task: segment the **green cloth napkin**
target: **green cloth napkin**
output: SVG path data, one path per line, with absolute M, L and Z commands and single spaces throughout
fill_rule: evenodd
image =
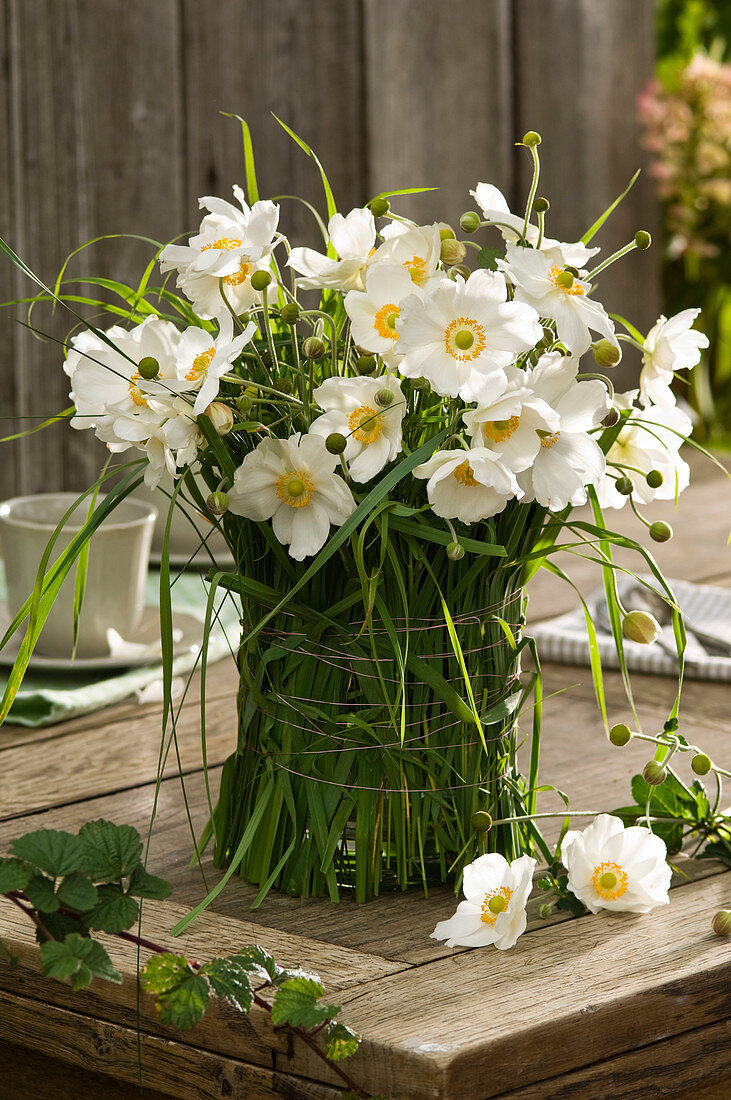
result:
M 54 672 L 49 669 L 33 671 L 31 664 L 8 716 L 7 722 L 29 727 L 43 727 L 117 703 L 135 694 L 146 692 L 141 701 L 155 699 L 155 686 L 159 684 L 159 698 L 162 699 L 162 665 L 124 669 L 69 672 Z M 240 637 L 240 618 L 234 599 L 223 593 L 216 606 L 220 616 L 211 630 L 214 635 L 208 647 L 208 664 L 212 663 L 235 651 Z M 173 611 L 193 616 L 203 624 L 207 598 L 207 587 L 202 575 L 188 572 L 175 577 L 171 589 Z M 175 659 L 173 666 L 173 678 L 185 676 L 197 664 L 196 654 L 187 653 Z M 159 573 L 149 572 L 146 585 L 146 603 L 159 607 Z M 0 561 L 0 602 L 6 598 L 4 570 Z M 6 687 L 9 669 L 1 668 L 0 673 L 0 693 Z

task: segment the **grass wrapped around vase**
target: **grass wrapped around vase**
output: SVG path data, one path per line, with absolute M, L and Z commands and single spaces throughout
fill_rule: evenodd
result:
M 674 368 L 694 366 L 704 339 L 684 316 L 659 321 L 647 342 L 628 320 L 611 318 L 592 294 L 593 279 L 611 262 L 651 241 L 645 232 L 599 263 L 592 243 L 616 201 L 576 243 L 553 240 L 543 230 L 549 203 L 537 195 L 540 137 L 531 131 L 521 142 L 535 169 L 525 211 L 515 216 L 496 187 L 480 182 L 459 225 L 413 223 L 390 208 L 391 191 L 342 216 L 314 152 L 295 138 L 323 175 L 328 223 L 311 207 L 325 252 L 293 246 L 279 230 L 280 206 L 259 196 L 248 129 L 243 122 L 246 192 L 234 185 L 234 202 L 204 196 L 201 229 L 184 244 L 160 245 L 137 287 L 97 279 L 120 303 L 104 306 L 65 273 L 48 288 L 5 243 L 1 250 L 42 289 L 33 301 L 56 300 L 75 313 L 78 302 L 109 309 L 124 324 L 72 333 L 65 347 L 73 429 L 91 429 L 125 465 L 105 470 L 83 497 L 91 503 L 87 525 L 53 564 L 43 563 L 34 591 L 7 632 L 28 618 L 27 634 L 0 708 L 6 716 L 60 582 L 73 569 L 82 596 L 84 550 L 98 522 L 143 481 L 166 492 L 170 502 L 159 589 L 165 682 L 163 762 L 171 746 L 166 722 L 173 713 L 169 533 L 174 508 L 203 516 L 225 536 L 235 567 L 211 565 L 202 665 L 201 731 L 205 761 L 205 647 L 221 594 L 240 602 L 238 732 L 200 848 L 212 840 L 215 862 L 258 886 L 257 904 L 272 887 L 298 895 L 351 892 L 360 902 L 389 887 L 454 877 L 483 851 L 551 856 L 536 825 L 542 685 L 536 655 L 524 634 L 525 584 L 542 565 L 565 577 L 552 558 L 558 548 L 595 560 L 603 572 L 612 626 L 623 672 L 622 627 L 631 621 L 634 638 L 651 642 L 657 623 L 641 610 L 628 619 L 617 594 L 611 546 L 631 547 L 649 564 L 661 595 L 674 607 L 673 595 L 644 547 L 607 527 L 602 510 L 628 503 L 660 542 L 671 536 L 669 526 L 646 521 L 637 506 L 674 497 L 688 483 L 688 468 L 677 452 L 692 427 L 669 388 Z M 620 360 L 624 345 L 643 354 L 639 390 L 617 395 L 606 372 Z M 594 684 L 606 727 L 598 649 L 587 612 Z M 572 508 L 590 501 L 593 518 L 572 519 Z M 673 609 L 682 671 L 683 626 Z M 157 261 L 166 278 L 153 283 Z

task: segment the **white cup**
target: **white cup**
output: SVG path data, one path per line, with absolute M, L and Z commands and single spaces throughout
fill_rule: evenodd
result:
M 108 656 L 111 652 L 107 632 L 111 628 L 126 640 L 133 641 L 145 608 L 144 589 L 157 510 L 151 504 L 126 497 L 96 529 L 90 542 L 86 580 L 78 627 L 76 657 L 83 658 Z M 77 498 L 74 493 L 50 493 L 14 498 L 0 504 L 0 537 L 5 565 L 9 613 L 13 616 L 32 593 L 41 558 L 55 527 Z M 46 657 L 71 658 L 73 650 L 74 620 L 73 609 L 76 569 L 74 565 L 65 579 L 38 639 L 36 651 Z M 55 561 L 84 525 L 89 511 L 88 497 L 69 517 L 52 550 L 49 565 Z M 97 507 L 105 496 L 98 494 Z

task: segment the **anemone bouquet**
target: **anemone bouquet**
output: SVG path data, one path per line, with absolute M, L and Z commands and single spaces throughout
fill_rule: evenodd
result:
M 478 182 L 459 225 L 413 223 L 389 205 L 403 191 L 380 195 L 364 207 L 338 213 L 326 176 L 327 225 L 315 214 L 323 238 L 322 251 L 292 245 L 280 228 L 280 205 L 260 197 L 245 123 L 246 192 L 234 185 L 233 200 L 203 196 L 198 233 L 157 251 L 163 282 L 125 289 L 126 323 L 76 332 L 65 346 L 73 429 L 93 432 L 125 462 L 104 473 L 113 487 L 90 514 L 88 534 L 112 506 L 143 481 L 167 494 L 170 509 L 195 510 L 224 534 L 234 565 L 211 562 L 207 630 L 222 589 L 241 606 L 237 735 L 201 845 L 213 843 L 215 861 L 267 892 L 272 887 L 302 896 L 351 890 L 360 902 L 387 888 L 454 876 L 481 854 L 550 856 L 535 822 L 540 736 L 540 666 L 525 629 L 526 584 L 542 564 L 563 575 L 552 559 L 560 533 L 604 570 L 613 630 L 621 654 L 623 616 L 614 581 L 611 545 L 631 546 L 649 562 L 664 596 L 673 598 L 646 549 L 606 527 L 602 509 L 672 497 L 688 482 L 688 468 L 677 452 L 691 425 L 668 387 L 675 368 L 694 366 L 703 341 L 686 316 L 659 321 L 647 342 L 629 322 L 616 323 L 593 294 L 594 278 L 608 263 L 651 242 L 645 232 L 601 263 L 591 243 L 612 207 L 576 242 L 560 242 L 544 232 L 548 201 L 536 195 L 539 135 L 529 132 L 522 141 L 535 170 L 525 212 L 515 215 L 495 186 Z M 20 676 L 54 587 L 83 551 L 83 533 L 42 580 L 18 667 Z M 623 344 L 638 347 L 644 358 L 639 390 L 617 396 L 605 371 L 620 361 Z M 649 615 L 634 611 L 633 636 L 647 635 Z M 161 579 L 163 612 L 170 578 L 164 552 Z M 589 502 L 593 518 L 571 519 L 572 508 Z M 596 656 L 592 668 L 601 704 L 601 673 Z M 654 524 L 653 538 L 668 538 L 667 524 Z M 42 284 L 40 298 L 67 296 Z M 6 245 L 5 253 L 36 279 Z M 523 742 L 525 775 L 516 759 Z

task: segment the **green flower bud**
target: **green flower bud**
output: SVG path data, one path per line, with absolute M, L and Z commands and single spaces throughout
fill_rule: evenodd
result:
M 616 408 L 612 407 L 602 421 L 603 426 L 607 427 L 611 427 L 617 424 L 620 418 L 618 410 Z
M 631 495 L 633 491 L 633 484 L 630 478 L 626 476 L 622 476 L 616 480 L 615 487 L 620 494 L 627 496 Z
M 450 239 L 454 239 L 456 235 L 453 229 L 449 225 L 444 225 L 440 230 L 440 238 L 442 241 Z
M 469 277 L 471 273 L 470 268 L 464 264 L 458 264 L 448 268 L 447 275 L 453 280 L 459 277 L 466 281 Z
M 326 355 L 326 346 L 322 339 L 312 336 L 305 339 L 302 344 L 302 353 L 305 358 L 311 360 L 320 360 Z
M 295 302 L 287 302 L 282 307 L 280 313 L 281 320 L 286 324 L 292 326 L 296 323 L 300 315 L 300 306 Z
M 669 524 L 664 521 L 656 521 L 651 524 L 649 531 L 650 536 L 655 542 L 662 543 L 668 541 L 673 537 L 673 529 Z
M 449 559 L 450 560 L 455 562 L 461 560 L 465 555 L 465 548 L 457 541 L 452 541 L 447 546 L 446 552 Z
M 423 392 L 431 389 L 431 385 L 428 379 L 421 376 L 410 380 L 413 390 Z
M 359 357 L 356 364 L 357 369 L 359 374 L 364 375 L 371 375 L 375 370 L 377 365 L 375 357 L 369 354 L 364 354 Z
M 574 275 L 570 272 L 564 269 L 565 270 L 560 271 L 556 277 L 556 284 L 565 289 L 570 289 L 574 286 L 575 279 Z
M 647 472 L 645 479 L 648 486 L 653 489 L 659 488 L 663 483 L 663 473 L 659 470 L 654 469 Z
M 492 818 L 488 811 L 480 810 L 473 813 L 470 820 L 471 827 L 474 832 L 488 832 L 492 827 Z
M 712 762 L 706 753 L 698 753 L 691 759 L 691 767 L 695 774 L 700 775 L 705 775 L 709 773 L 712 767 Z
M 662 784 L 667 777 L 666 769 L 657 761 L 651 759 L 646 765 L 643 771 L 643 777 L 649 786 L 658 786 Z
M 712 928 L 715 934 L 722 937 L 726 937 L 731 936 L 731 911 L 727 910 L 721 910 L 714 915 L 712 922 Z
M 609 739 L 612 744 L 618 747 L 622 747 L 629 743 L 632 737 L 632 732 L 626 724 L 622 723 L 618 723 L 611 727 L 609 734 Z
M 234 415 L 229 406 L 219 401 L 214 401 L 207 406 L 203 414 L 210 419 L 218 435 L 223 436 L 227 434 L 232 430 L 234 422 Z
M 347 441 L 344 435 L 340 433 L 335 432 L 329 434 L 325 440 L 326 449 L 333 455 L 339 455 L 343 453 L 347 445 Z
M 652 644 L 661 634 L 662 628 L 655 617 L 647 612 L 639 610 L 633 610 L 626 615 L 622 623 L 623 634 L 630 640 L 643 644 Z
M 138 373 L 142 379 L 149 380 L 155 379 L 159 373 L 159 363 L 157 359 L 151 356 L 146 356 L 141 359 L 137 366 Z
M 600 366 L 604 368 L 610 368 L 616 366 L 622 358 L 620 348 L 607 339 L 600 339 L 592 344 L 591 348 L 594 360 Z
M 652 240 L 651 236 L 647 231 L 641 230 L 634 235 L 634 240 L 636 247 L 640 250 L 646 250 L 651 246 Z
M 541 144 L 541 138 L 540 134 L 534 131 L 529 131 L 524 134 L 522 141 L 522 144 L 528 147 L 536 147 Z
M 217 491 L 212 493 L 207 497 L 206 504 L 207 510 L 213 515 L 221 515 L 225 513 L 229 506 L 229 499 L 228 494 L 222 491 Z
M 273 363 L 272 355 L 268 349 L 264 349 L 260 354 L 261 360 L 265 367 L 270 368 L 272 367 Z
M 390 211 L 390 203 L 387 198 L 380 197 L 372 200 L 368 205 L 374 217 L 383 217 Z
M 454 265 L 461 264 L 466 255 L 466 249 L 463 243 L 453 238 L 447 238 L 442 241 L 440 254 L 440 258 L 442 262 L 448 265 Z
M 245 416 L 250 412 L 253 403 L 250 397 L 249 397 L 244 394 L 236 399 L 235 403 L 240 413 Z
M 464 233 L 474 233 L 480 226 L 481 218 L 475 211 L 467 211 L 460 216 L 460 227 Z
M 272 276 L 270 272 L 265 270 L 257 270 L 252 275 L 250 280 L 252 288 L 253 289 L 260 292 L 266 289 L 272 281 Z
M 534 199 L 533 206 L 533 210 L 537 213 L 546 213 L 550 208 L 550 203 L 548 199 L 544 197 L 538 196 Z
M 382 388 L 377 391 L 374 399 L 376 404 L 384 408 L 390 406 L 394 400 L 394 393 L 390 389 Z
M 553 912 L 553 907 L 549 904 L 543 903 L 538 906 L 536 911 L 538 916 L 542 919 L 548 919 L 552 916 Z

